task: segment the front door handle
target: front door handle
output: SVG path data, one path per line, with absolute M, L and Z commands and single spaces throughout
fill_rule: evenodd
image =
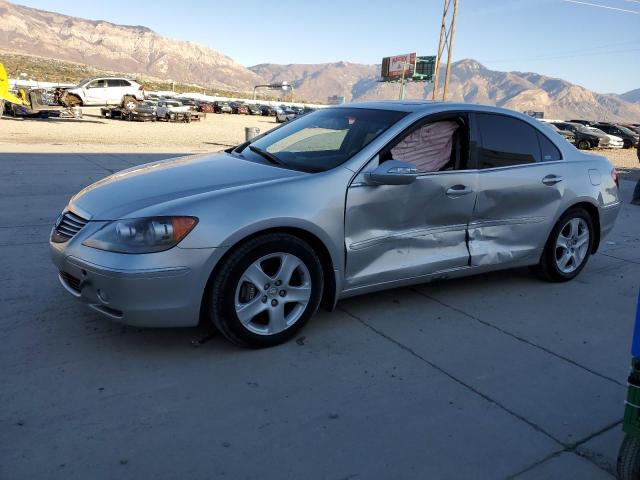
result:
M 561 176 L 551 174 L 546 176 L 542 179 L 542 183 L 549 186 L 552 186 L 558 183 L 563 181 L 563 177 Z
M 469 187 L 465 185 L 455 185 L 446 190 L 446 195 L 450 197 L 457 197 L 469 194 L 473 192 L 473 190 Z

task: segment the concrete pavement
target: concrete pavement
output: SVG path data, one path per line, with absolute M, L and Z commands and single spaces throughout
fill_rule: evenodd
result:
M 575 478 L 612 478 L 619 444 L 631 334 L 640 279 L 640 208 L 627 204 L 635 184 L 622 180 L 624 207 L 616 228 L 577 280 L 564 284 L 543 283 L 523 269 L 388 291 L 342 301 L 334 313 L 322 313 L 309 324 L 298 341 L 267 350 L 241 351 L 217 336 L 196 348 L 191 342 L 209 333 L 198 329 L 146 330 L 120 326 L 94 314 L 63 291 L 48 256 L 47 239 L 52 223 L 71 195 L 87 184 L 120 169 L 172 155 L 168 154 L 0 154 L 0 252 L 3 268 L 0 274 L 0 366 L 0 479 L 171 479 L 252 478 L 260 479 Z

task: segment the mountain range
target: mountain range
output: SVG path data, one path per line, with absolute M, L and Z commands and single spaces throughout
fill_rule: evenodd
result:
M 340 62 L 320 64 L 297 64 L 283 65 L 266 63 L 246 68 L 229 57 L 207 46 L 192 42 L 167 38 L 143 26 L 128 26 L 79 18 L 17 5 L 0 0 L 0 44 L 5 51 L 83 64 L 107 70 L 234 91 L 250 91 L 258 84 L 287 81 L 293 85 L 296 99 L 324 103 L 330 95 L 342 95 L 349 101 L 398 98 L 398 84 L 378 82 L 380 65 Z M 466 59 L 453 63 L 448 99 L 452 100 L 496 105 L 520 111 L 529 110 L 544 111 L 546 118 L 580 118 L 640 122 L 640 88 L 621 95 L 597 93 L 563 80 L 529 72 L 505 72 L 490 70 L 475 60 Z M 408 83 L 406 99 L 431 99 L 432 85 L 428 83 Z

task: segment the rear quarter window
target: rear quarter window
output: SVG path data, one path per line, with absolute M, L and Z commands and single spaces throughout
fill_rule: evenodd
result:
M 541 161 L 548 161 L 561 160 L 562 158 L 561 153 L 554 143 L 542 133 L 538 131 L 537 133 L 540 146 L 541 156 Z

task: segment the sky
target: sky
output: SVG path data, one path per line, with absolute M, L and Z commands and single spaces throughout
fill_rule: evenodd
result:
M 70 15 L 128 25 L 144 25 L 165 36 L 205 44 L 229 56 L 242 65 L 249 66 L 261 63 L 321 63 L 341 60 L 360 63 L 380 63 L 382 57 L 416 51 L 420 55 L 436 55 L 444 0 L 276 0 L 272 1 L 242 0 L 182 0 L 178 2 L 143 0 L 74 1 L 62 0 L 16 0 L 15 3 Z M 460 0 L 452 60 L 472 58 L 494 70 L 534 72 L 564 79 L 601 93 L 622 93 L 640 87 L 640 0 Z

